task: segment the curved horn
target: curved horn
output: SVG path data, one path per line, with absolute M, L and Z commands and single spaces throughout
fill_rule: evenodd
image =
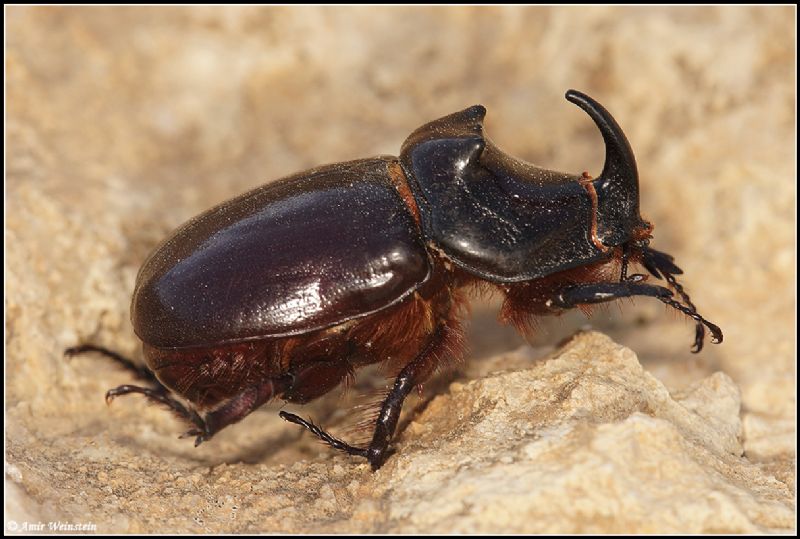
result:
M 596 101 L 584 93 L 570 89 L 565 96 L 567 100 L 577 105 L 591 117 L 601 132 L 606 146 L 605 164 L 601 174 L 593 183 L 598 195 L 598 209 L 601 227 L 599 234 L 605 245 L 618 245 L 628 240 L 633 227 L 642 222 L 639 213 L 639 181 L 637 167 L 634 155 L 628 140 L 619 125 L 608 111 Z

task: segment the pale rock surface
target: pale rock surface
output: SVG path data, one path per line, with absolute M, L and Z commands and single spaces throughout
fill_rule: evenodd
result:
M 6 522 L 94 522 L 100 532 L 303 531 L 793 531 L 796 469 L 795 228 L 796 182 L 795 117 L 796 13 L 794 7 L 302 7 L 94 8 L 17 6 L 6 9 L 6 226 L 5 230 Z M 419 124 L 479 102 L 487 106 L 486 132 L 501 149 L 545 167 L 597 174 L 604 158 L 600 136 L 585 114 L 562 99 L 571 86 L 593 95 L 613 112 L 633 144 L 641 174 L 642 213 L 656 224 L 654 246 L 673 254 L 685 273 L 682 280 L 703 314 L 723 328 L 726 341 L 693 357 L 688 351 L 693 330 L 682 318 L 647 300 L 596 311 L 591 323 L 639 357 L 596 334 L 583 335 L 543 363 L 534 362 L 587 322 L 579 312 L 543 322 L 526 349 L 522 338 L 494 323 L 496 304 L 476 303 L 470 334 L 473 352 L 452 386 L 431 384 L 426 402 L 409 402 L 397 453 L 377 475 L 349 457 L 337 456 L 276 416 L 276 403 L 195 450 L 171 416 L 132 397 L 106 408 L 101 395 L 131 378 L 97 357 L 63 361 L 61 350 L 80 341 L 95 341 L 137 358 L 141 355 L 127 315 L 136 273 L 147 254 L 173 227 L 212 205 L 272 179 L 315 165 L 398 151 L 402 140 Z M 349 397 L 329 396 L 299 411 L 344 435 L 362 413 L 351 406 L 372 387 L 364 376 Z
M 338 455 L 304 436 L 301 445 L 311 455 L 292 464 L 256 463 L 237 457 L 228 462 L 220 456 L 232 453 L 231 434 L 244 446 L 255 442 L 241 425 L 195 451 L 204 455 L 187 458 L 190 442 L 174 439 L 175 424 L 160 410 L 119 402 L 110 413 L 124 418 L 97 435 L 75 434 L 27 449 L 31 432 L 21 432 L 9 446 L 11 482 L 41 503 L 31 511 L 46 518 L 100 523 L 101 531 L 141 533 L 170 529 L 192 532 L 421 532 L 700 533 L 784 532 L 792 528 L 794 515 L 790 488 L 743 457 L 739 390 L 726 374 L 717 373 L 674 395 L 642 367 L 633 353 L 600 333 L 582 333 L 549 357 L 535 362 L 529 347 L 510 354 L 509 362 L 527 361 L 528 367 L 494 372 L 473 380 L 461 379 L 413 413 L 397 442 L 395 453 L 376 474 L 362 460 Z M 283 438 L 296 438 L 293 426 L 276 424 Z M 249 430 L 266 430 L 252 417 Z M 260 433 L 259 440 L 268 444 L 272 435 Z
M 401 486 L 390 485 L 392 496 L 391 511 L 402 531 L 522 532 L 561 533 L 659 533 L 746 532 L 778 530 L 791 526 L 793 509 L 772 499 L 776 488 L 789 495 L 788 489 L 742 458 L 739 390 L 729 377 L 719 372 L 674 396 L 651 375 L 644 371 L 633 353 L 597 333 L 581 335 L 536 368 L 503 373 L 466 384 L 452 384 L 448 395 L 435 398 L 418 421 L 431 416 L 422 428 L 413 423 L 405 436 L 410 449 L 429 441 L 434 447 L 396 458 L 394 480 L 401 479 Z

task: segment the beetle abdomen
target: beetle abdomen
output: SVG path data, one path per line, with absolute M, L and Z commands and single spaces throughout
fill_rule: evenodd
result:
M 429 275 L 429 262 L 416 222 L 391 180 L 387 168 L 397 160 L 381 157 L 319 167 L 261 187 L 216 207 L 187 222 L 153 252 L 138 274 L 131 312 L 135 332 L 146 343 L 161 348 L 181 348 L 307 333 L 391 306 L 417 288 Z
M 464 297 L 445 286 L 437 285 L 435 276 L 417 291 L 389 308 L 358 320 L 297 336 L 260 339 L 214 346 L 173 349 L 164 349 L 144 344 L 144 356 L 148 366 L 157 376 L 162 384 L 200 409 L 211 409 L 251 388 L 273 381 L 273 396 L 281 395 L 287 401 L 297 403 L 308 402 L 328 392 L 354 373 L 355 369 L 378 362 L 382 363 L 382 371 L 395 375 L 413 359 L 433 331 L 432 321 L 457 311 L 464 301 Z M 449 339 L 447 353 L 442 356 L 457 358 L 461 353 L 461 330 L 457 320 L 448 318 Z M 290 381 L 281 387 L 280 380 Z

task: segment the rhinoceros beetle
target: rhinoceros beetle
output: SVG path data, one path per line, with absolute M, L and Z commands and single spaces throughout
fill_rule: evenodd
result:
M 95 350 L 113 358 L 147 382 L 146 386 L 124 385 L 108 391 L 107 400 L 129 393 L 141 393 L 194 426 L 185 435 L 196 437 L 196 446 L 277 396 L 298 405 L 313 400 L 352 377 L 357 368 L 379 362 L 395 380 L 378 412 L 371 443 L 363 448 L 350 445 L 292 413 L 280 412 L 283 419 L 303 426 L 332 447 L 367 459 L 375 470 L 383 464 L 405 397 L 445 362 L 463 353 L 459 313 L 469 288 L 490 286 L 505 296 L 499 318 L 524 330 L 535 317 L 633 296 L 650 296 L 696 320 L 694 352 L 701 350 L 707 326 L 715 342 L 722 342 L 722 330 L 702 317 L 674 276 L 683 273 L 671 256 L 648 246 L 653 226 L 640 216 L 638 172 L 632 149 L 617 122 L 604 107 L 585 94 L 570 89 L 565 98 L 585 110 L 600 130 L 606 146 L 605 166 L 598 178 L 546 170 L 504 154 L 483 135 L 484 106 L 476 105 L 421 126 L 403 143 L 399 157 L 381 156 L 318 167 L 257 188 L 209 210 L 184 224 L 154 250 L 138 273 L 131 309 L 133 328 L 142 341 L 147 369 L 105 348 L 89 344 L 66 350 L 69 355 Z M 630 264 L 641 264 L 653 277 L 666 280 L 670 288 L 645 283 L 644 274 L 627 274 Z

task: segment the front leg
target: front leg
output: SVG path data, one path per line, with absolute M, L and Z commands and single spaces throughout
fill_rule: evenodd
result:
M 677 282 L 675 276 L 684 273 L 674 262 L 674 258 L 669 254 L 647 247 L 642 250 L 642 264 L 651 274 L 660 279 L 664 278 L 682 298 L 685 303 L 693 312 L 698 311 L 681 284 Z M 692 352 L 697 354 L 703 347 L 705 331 L 703 324 L 696 322 L 696 330 L 695 341 Z
M 673 308 L 683 313 L 709 328 L 712 335 L 712 342 L 717 343 L 722 342 L 723 336 L 720 328 L 707 320 L 697 313 L 695 309 L 683 305 L 672 299 L 673 293 L 668 289 L 660 286 L 644 284 L 630 280 L 622 282 L 616 282 L 590 283 L 568 287 L 562 290 L 546 302 L 547 306 L 554 310 L 574 308 L 582 304 L 590 304 L 606 302 L 626 297 L 641 296 L 653 297 Z
M 570 309 L 582 304 L 593 304 L 611 301 L 622 298 L 636 296 L 647 296 L 659 298 L 668 298 L 673 295 L 671 291 L 664 287 L 629 281 L 613 282 L 591 283 L 567 287 L 559 292 L 545 304 L 549 307 L 559 309 Z

